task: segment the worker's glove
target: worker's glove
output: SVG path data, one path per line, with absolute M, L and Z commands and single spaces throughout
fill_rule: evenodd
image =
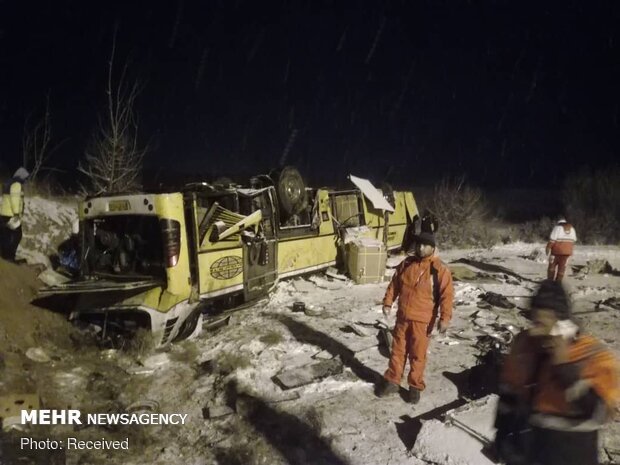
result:
M 574 383 L 570 387 L 565 390 L 565 398 L 567 402 L 572 402 L 576 401 L 580 399 L 588 393 L 592 386 L 589 380 L 581 379 Z
M 391 310 L 392 307 L 387 305 L 384 305 L 382 309 L 383 313 L 386 316 L 384 317 L 389 317 Z
M 548 336 L 543 339 L 542 348 L 550 355 L 552 364 L 555 365 L 562 365 L 568 363 L 569 359 L 569 348 L 568 341 L 564 338 L 560 336 Z
M 19 228 L 21 225 L 21 221 L 18 215 L 14 215 L 9 219 L 7 223 L 7 227 L 11 230 L 15 230 Z
M 449 321 L 441 320 L 439 320 L 438 326 L 438 330 L 440 334 L 445 334 L 449 326 Z

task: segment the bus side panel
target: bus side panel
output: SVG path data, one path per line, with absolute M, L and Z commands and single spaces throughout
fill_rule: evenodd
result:
M 280 238 L 277 245 L 278 249 L 277 258 L 278 258 L 277 271 L 280 278 L 321 269 L 335 264 L 338 247 L 338 238 L 335 233 L 328 190 L 318 188 L 316 196 L 316 211 L 318 223 L 318 235 L 315 228 L 315 235 L 304 237 Z
M 394 192 L 395 207 L 395 211 L 388 214 L 388 249 L 400 247 L 405 232 L 410 221 L 408 215 L 408 201 L 407 196 L 409 196 L 415 208 L 415 202 L 413 202 L 413 195 L 409 192 Z M 374 209 L 370 203 L 365 197 L 364 200 L 365 225 L 371 229 L 363 236 L 383 240 L 383 234 L 385 223 L 382 211 Z
M 155 207 L 159 218 L 163 218 L 172 219 L 179 222 L 181 226 L 181 244 L 179 258 L 177 264 L 173 267 L 166 267 L 167 283 L 167 292 L 188 298 L 191 290 L 190 277 L 190 272 L 186 226 L 184 215 L 183 196 L 179 193 L 172 194 L 160 194 L 155 196 Z
M 200 271 L 200 275 L 199 292 L 202 298 L 214 297 L 230 293 L 241 290 L 243 286 L 243 253 L 241 247 L 236 247 L 223 250 L 214 250 L 207 252 L 201 251 L 198 255 L 198 264 Z
M 407 198 L 408 195 L 413 202 L 413 195 L 409 192 L 394 192 L 395 204 L 395 212 L 391 213 L 389 217 L 388 230 L 388 248 L 393 248 L 400 247 L 405 233 L 413 217 L 408 215 Z M 415 202 L 412 203 L 415 207 Z
M 319 235 L 332 235 L 335 233 L 334 229 L 333 218 L 329 196 L 329 191 L 320 188 L 317 193 L 317 197 L 316 201 L 318 205 L 319 225 Z
M 281 277 L 320 269 L 335 264 L 337 253 L 337 237 L 333 234 L 303 238 L 297 238 L 279 242 L 278 247 L 278 273 Z
M 406 208 L 406 210 L 409 220 L 412 221 L 417 216 L 419 216 L 419 213 L 417 205 L 412 192 L 408 191 L 406 192 L 398 193 L 403 196 Z

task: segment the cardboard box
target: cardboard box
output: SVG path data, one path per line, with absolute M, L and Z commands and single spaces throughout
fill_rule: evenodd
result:
M 347 244 L 346 252 L 347 256 L 347 268 L 350 276 L 357 284 L 375 283 L 382 282 L 384 278 L 387 258 L 387 252 L 385 244 L 381 241 L 376 239 L 363 238 L 357 239 Z

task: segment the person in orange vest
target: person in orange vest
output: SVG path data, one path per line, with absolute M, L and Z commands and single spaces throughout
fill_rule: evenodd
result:
M 17 249 L 22 237 L 22 228 L 21 223 L 24 210 L 24 198 L 23 185 L 30 174 L 25 168 L 21 167 L 14 173 L 12 178 L 3 184 L 2 203 L 0 207 L 0 254 L 5 260 L 15 261 L 15 257 Z
M 505 361 L 500 377 L 499 398 L 495 424 L 496 428 L 495 449 L 497 456 L 508 465 L 525 464 L 549 465 L 598 464 L 598 431 L 611 417 L 620 403 L 619 363 L 613 353 L 594 337 L 585 333 L 572 318 L 569 298 L 558 281 L 544 280 L 531 302 L 532 327 L 518 334 Z
M 546 253 L 549 258 L 548 273 L 546 278 L 560 282 L 562 281 L 569 258 L 573 253 L 574 244 L 577 239 L 576 232 L 573 226 L 567 222 L 564 218 L 560 218 L 552 230 L 549 241 L 546 247 Z
M 441 333 L 445 333 L 449 325 L 452 315 L 454 292 L 451 272 L 435 253 L 435 237 L 430 233 L 422 231 L 415 239 L 414 254 L 407 257 L 397 268 L 383 299 L 383 311 L 387 318 L 390 313 L 394 302 L 398 298 L 398 308 L 396 316 L 390 360 L 383 382 L 378 391 L 380 398 L 398 391 L 407 360 L 411 363 L 407 380 L 409 385 L 408 401 L 415 404 L 419 401 L 421 391 L 425 390 L 424 372 L 426 361 L 426 354 L 432 332 L 438 319 L 438 328 Z

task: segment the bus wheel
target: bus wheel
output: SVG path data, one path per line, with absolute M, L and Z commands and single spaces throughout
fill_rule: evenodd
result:
M 308 204 L 308 200 L 303 179 L 297 169 L 289 166 L 282 169 L 277 175 L 276 188 L 281 209 L 289 216 L 297 214 L 304 210 Z

